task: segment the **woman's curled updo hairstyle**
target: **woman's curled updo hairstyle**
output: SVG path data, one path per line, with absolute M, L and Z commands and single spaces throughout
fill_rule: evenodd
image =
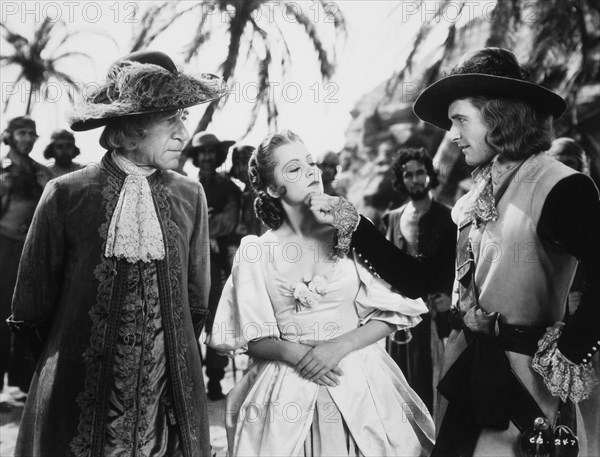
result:
M 261 143 L 257 149 L 253 152 L 248 165 L 248 170 L 249 180 L 252 187 L 257 196 L 254 202 L 254 207 L 256 215 L 260 218 L 262 222 L 272 229 L 276 229 L 280 227 L 284 219 L 284 210 L 279 199 L 271 197 L 267 192 L 268 187 L 275 188 L 274 172 L 277 162 L 274 153 L 277 148 L 283 145 L 297 142 L 302 143 L 301 137 L 289 130 L 282 130 L 284 131 L 269 134 Z M 286 190 L 285 187 L 278 189 L 279 195 L 284 195 Z

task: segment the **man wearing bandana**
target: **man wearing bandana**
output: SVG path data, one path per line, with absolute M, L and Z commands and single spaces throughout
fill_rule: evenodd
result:
M 532 82 L 512 52 L 497 48 L 486 48 L 467 54 L 454 72 L 423 90 L 413 109 L 421 119 L 445 130 L 465 155 L 467 163 L 475 167 L 473 189 L 458 201 L 451 214 L 458 227 L 454 292 L 451 322 L 453 329 L 445 349 L 441 380 L 437 387 L 442 399 L 437 417 L 437 440 L 432 456 L 518 455 L 521 435 L 528 435 L 539 417 L 551 424 L 545 435 L 553 447 L 552 426 L 565 424 L 571 429 L 556 427 L 554 434 L 579 434 L 581 454 L 585 456 L 585 436 L 580 422 L 577 427 L 575 403 L 589 397 L 593 381 L 590 359 L 600 346 L 600 238 L 600 202 L 595 184 L 587 177 L 543 154 L 551 145 L 552 121 L 567 109 L 562 97 Z M 436 257 L 415 260 L 392 247 L 364 217 L 350 227 L 352 208 L 332 197 L 318 196 L 311 201 L 314 215 L 336 226 L 340 243 L 351 237 L 352 246 L 377 274 L 409 297 L 420 296 L 437 285 L 428 278 L 442 278 L 453 271 Z M 578 260 L 586 273 L 580 306 L 566 323 L 567 298 Z M 572 440 L 558 440 L 560 446 Z

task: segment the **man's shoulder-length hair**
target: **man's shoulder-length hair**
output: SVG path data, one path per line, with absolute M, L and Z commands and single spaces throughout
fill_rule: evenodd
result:
M 521 100 L 509 98 L 493 98 L 485 96 L 474 96 L 467 99 L 481 111 L 484 120 L 489 129 L 486 140 L 491 149 L 497 154 L 514 161 L 521 160 L 546 150 L 550 148 L 553 136 L 552 117 L 535 110 L 530 104 Z

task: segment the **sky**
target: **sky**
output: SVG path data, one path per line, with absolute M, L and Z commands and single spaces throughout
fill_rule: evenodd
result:
M 274 70 L 271 95 L 280 101 L 279 129 L 289 128 L 300 134 L 307 146 L 317 157 L 329 150 L 339 151 L 345 143 L 345 131 L 351 119 L 350 112 L 358 100 L 387 78 L 403 63 L 422 18 L 392 1 L 340 0 L 330 7 L 341 10 L 346 20 L 347 36 L 336 48 L 337 70 L 329 82 L 323 82 L 320 77 L 316 54 L 301 26 L 283 14 L 278 1 L 270 2 L 256 21 L 275 37 L 274 24 L 280 25 L 292 55 L 291 67 L 285 76 Z M 14 31 L 30 38 L 35 27 L 47 16 L 64 21 L 68 31 L 78 34 L 64 44 L 60 51 L 78 51 L 88 53 L 92 60 L 77 57 L 65 58 L 59 68 L 72 75 L 82 84 L 102 81 L 109 64 L 129 51 L 133 32 L 139 27 L 139 15 L 148 7 L 149 2 L 123 2 L 65 1 L 20 2 L 2 1 L 0 20 Z M 201 51 L 188 65 L 183 65 L 183 49 L 193 35 L 198 14 L 187 14 L 156 40 L 149 48 L 166 52 L 183 71 L 190 73 L 210 72 L 218 74 L 227 49 L 226 20 L 214 17 L 215 31 Z M 229 100 L 223 109 L 216 113 L 209 130 L 223 140 L 230 139 L 256 146 L 268 132 L 264 113 L 248 136 L 244 137 L 250 110 L 253 105 L 256 74 L 252 62 L 239 67 Z M 69 89 L 60 83 L 49 82 L 47 96 L 40 95 L 31 116 L 37 121 L 39 137 L 31 156 L 44 164 L 42 153 L 54 129 L 67 128 L 67 116 L 71 107 L 67 95 Z M 24 114 L 28 92 L 28 84 L 13 84 L 18 74 L 15 68 L 3 67 L 0 80 L 3 107 L 9 94 L 13 94 L 7 110 L 2 116 L 2 129 L 11 117 Z M 333 50 L 333 36 L 327 16 L 315 1 L 297 1 L 297 5 L 313 18 L 327 48 Z M 82 151 L 79 163 L 97 162 L 104 152 L 97 143 L 101 129 L 76 134 L 76 142 Z M 191 132 L 203 113 L 204 107 L 191 107 L 187 125 Z M 11 53 L 11 47 L 3 40 L 0 54 Z M 281 43 L 274 37 L 276 51 Z M 6 154 L 7 150 L 3 144 L 1 154 Z

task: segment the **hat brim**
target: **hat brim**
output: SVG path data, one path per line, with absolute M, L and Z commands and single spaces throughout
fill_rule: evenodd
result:
M 113 120 L 137 115 L 157 113 L 185 108 L 217 100 L 227 94 L 227 84 L 221 77 L 208 73 L 194 76 L 179 72 L 175 73 L 159 65 L 131 61 L 126 65 L 119 67 L 117 71 L 110 72 L 106 81 L 77 105 L 70 116 L 70 125 L 73 131 L 83 131 L 100 127 Z
M 554 92 L 534 83 L 506 77 L 474 73 L 446 76 L 425 89 L 415 101 L 413 109 L 416 115 L 422 120 L 444 130 L 450 130 L 452 124 L 448 116 L 448 108 L 453 101 L 468 97 L 481 95 L 493 97 L 504 97 L 522 100 L 531 104 L 538 112 L 557 118 L 566 110 L 567 105 L 564 99 Z
M 224 95 L 219 95 L 208 99 L 201 100 L 179 105 L 172 106 L 164 108 L 130 113 L 104 117 L 103 118 L 79 120 L 73 121 L 70 126 L 72 130 L 77 132 L 90 130 L 104 126 L 114 119 L 127 118 L 133 116 L 150 114 L 176 110 L 190 107 L 211 102 L 219 99 Z
M 232 146 L 237 142 L 231 141 L 220 141 L 216 143 L 211 144 L 210 146 L 215 146 L 219 147 L 218 152 L 216 159 L 216 167 L 221 166 L 225 161 L 227 157 L 229 149 Z M 195 158 L 203 151 L 206 146 L 192 146 L 185 148 L 183 152 L 190 158 Z

